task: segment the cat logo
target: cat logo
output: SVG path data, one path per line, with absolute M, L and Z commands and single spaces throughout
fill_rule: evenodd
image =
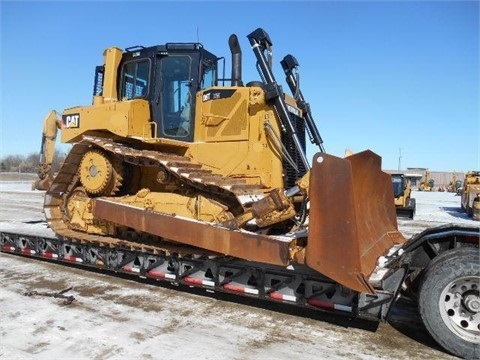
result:
M 206 93 L 204 94 L 203 95 L 202 100 L 203 102 L 208 101 L 211 99 L 211 93 Z
M 212 100 L 220 99 L 224 99 L 232 97 L 236 90 L 232 89 L 227 89 L 229 90 L 210 90 L 205 92 L 202 97 L 202 101 L 204 102 Z
M 80 122 L 80 114 L 71 114 L 67 115 L 62 115 L 62 119 L 63 127 L 66 128 L 79 128 Z

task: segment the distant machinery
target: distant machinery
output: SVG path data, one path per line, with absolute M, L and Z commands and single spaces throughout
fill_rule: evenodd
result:
M 468 215 L 472 216 L 474 211 L 475 205 L 479 206 L 478 205 L 478 200 L 476 205 L 474 200 L 479 196 L 480 192 L 480 171 L 468 171 L 465 175 L 464 183 L 461 194 L 461 206 L 462 210 L 466 212 Z

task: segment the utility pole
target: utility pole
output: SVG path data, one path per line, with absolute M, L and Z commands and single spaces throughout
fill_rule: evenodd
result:
M 401 148 L 399 148 L 399 152 L 398 165 L 398 169 L 400 172 L 401 168 L 401 159 L 402 157 L 401 152 Z

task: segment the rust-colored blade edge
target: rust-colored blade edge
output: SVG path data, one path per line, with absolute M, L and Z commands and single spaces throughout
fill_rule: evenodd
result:
M 276 265 L 287 266 L 289 262 L 289 241 L 251 233 L 223 228 L 210 224 L 151 211 L 136 207 L 119 203 L 103 198 L 92 199 L 94 217 L 109 221 L 161 237 L 165 239 L 189 245 L 248 260 Z

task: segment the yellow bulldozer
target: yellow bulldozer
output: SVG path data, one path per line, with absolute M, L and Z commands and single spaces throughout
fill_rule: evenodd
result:
M 0 250 L 110 271 L 239 295 L 369 319 L 386 321 L 399 292 L 408 289 L 417 295 L 421 315 L 432 336 L 450 352 L 463 356 L 478 355 L 478 288 L 474 288 L 478 258 L 476 229 L 432 229 L 406 242 L 398 229 L 391 178 L 381 170 L 381 157 L 368 150 L 342 158 L 327 154 L 309 106 L 300 88 L 299 63 L 293 55 L 286 55 L 280 62 L 290 94 L 284 92 L 273 73 L 272 41 L 266 31 L 259 28 L 247 35 L 261 80 L 243 83 L 240 43 L 234 33 L 228 40 L 232 61 L 230 78 L 225 77 L 224 57 L 215 56 L 198 43 L 169 43 L 149 47 L 107 48 L 103 54 L 103 64 L 95 68 L 93 104 L 64 109 L 59 120 L 53 111 L 45 120 L 39 188 L 45 188 L 44 210 L 47 222 L 55 234 L 52 238 L 0 232 Z M 58 126 L 61 130 L 61 142 L 73 144 L 59 172 L 54 176 L 49 171 Z M 439 281 L 437 267 L 450 268 L 452 258 L 473 266 L 457 268 Z M 444 301 L 453 284 L 462 289 L 454 295 L 465 300 L 456 304 Z M 306 154 L 307 137 L 319 151 L 309 160 Z M 456 317 L 445 316 L 453 305 L 463 307 Z

